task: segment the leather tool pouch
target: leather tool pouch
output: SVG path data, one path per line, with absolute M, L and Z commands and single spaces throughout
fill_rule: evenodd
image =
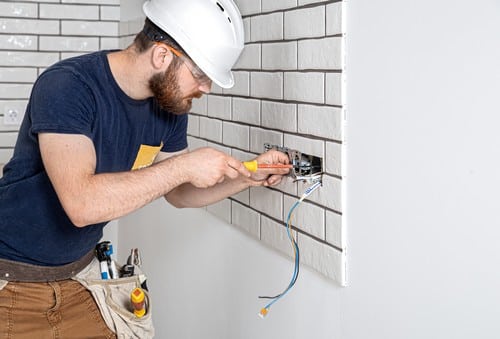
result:
M 115 279 L 104 280 L 101 278 L 100 265 L 98 259 L 94 259 L 88 266 L 71 279 L 78 281 L 90 291 L 94 298 L 108 327 L 117 334 L 118 339 L 128 339 L 135 338 L 146 339 L 153 338 L 154 334 L 154 329 L 152 321 L 152 314 L 151 302 L 148 292 L 144 290 L 146 301 L 146 314 L 140 318 L 133 313 L 133 308 L 130 299 L 131 292 L 137 287 L 141 287 L 140 272 L 136 272 L 134 276 Z

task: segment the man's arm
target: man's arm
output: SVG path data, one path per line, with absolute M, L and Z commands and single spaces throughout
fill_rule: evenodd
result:
M 96 162 L 96 156 L 94 146 L 91 140 L 84 135 L 68 134 L 40 133 L 38 137 L 43 162 L 48 175 L 62 205 L 70 220 L 77 226 L 82 227 L 88 225 L 111 220 L 127 214 L 168 193 L 176 187 L 188 183 L 198 188 L 210 187 L 222 181 L 226 178 L 235 179 L 241 176 L 247 178 L 250 174 L 239 161 L 221 152 L 208 148 L 200 149 L 192 152 L 176 155 L 144 169 L 114 173 L 95 174 Z
M 277 185 L 281 180 L 282 176 L 288 173 L 289 169 L 262 169 L 257 172 L 252 174 L 250 178 L 241 175 L 235 178 L 228 178 L 211 187 L 201 189 L 189 183 L 182 184 L 175 188 L 165 195 L 166 200 L 174 206 L 179 208 L 192 207 L 202 207 L 214 203 L 243 190 L 251 186 L 268 186 Z M 257 157 L 258 163 L 288 163 L 289 159 L 287 155 L 277 151 L 271 150 Z M 156 160 L 160 162 L 172 155 L 167 153 L 161 153 Z

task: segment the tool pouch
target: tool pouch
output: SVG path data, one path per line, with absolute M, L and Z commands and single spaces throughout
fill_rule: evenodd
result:
M 89 290 L 93 296 L 108 327 L 116 333 L 118 339 L 130 339 L 135 338 L 146 339 L 153 338 L 154 334 L 154 330 L 151 312 L 151 302 L 148 292 L 144 290 L 146 301 L 146 313 L 143 317 L 139 318 L 134 314 L 130 299 L 131 292 L 137 287 L 141 287 L 140 272 L 136 272 L 134 276 L 115 279 L 104 280 L 101 278 L 100 265 L 98 260 L 94 259 L 88 266 L 71 279 L 73 279 L 79 282 Z

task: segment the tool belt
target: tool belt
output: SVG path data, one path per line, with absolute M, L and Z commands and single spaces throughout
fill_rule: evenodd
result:
M 145 297 L 146 311 L 145 315 L 139 318 L 133 313 L 133 309 L 131 303 L 131 293 L 136 287 L 141 287 L 143 274 L 138 268 L 133 276 L 114 279 L 102 279 L 99 261 L 96 258 L 84 269 L 71 279 L 78 281 L 90 291 L 94 298 L 108 327 L 117 334 L 118 339 L 129 339 L 133 338 L 146 339 L 150 339 L 154 337 L 154 328 L 152 320 L 152 309 L 151 300 L 148 292 L 144 289 Z
M 0 259 L 0 279 L 13 282 L 44 282 L 64 280 L 72 278 L 90 264 L 94 257 L 94 250 L 92 250 L 78 260 L 69 264 L 58 266 L 42 266 L 8 260 L 6 259 Z

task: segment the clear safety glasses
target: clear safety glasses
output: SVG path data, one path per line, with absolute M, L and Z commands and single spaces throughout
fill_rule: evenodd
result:
M 156 44 L 161 44 L 165 46 L 176 56 L 182 60 L 193 76 L 194 79 L 201 85 L 207 85 L 211 84 L 212 81 L 192 60 L 176 49 L 164 43 L 160 42 L 156 42 Z

